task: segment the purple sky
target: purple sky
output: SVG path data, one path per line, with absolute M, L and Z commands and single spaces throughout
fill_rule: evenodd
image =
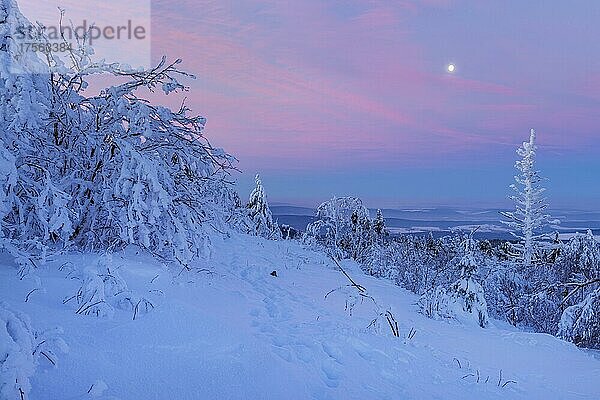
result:
M 188 99 L 193 111 L 208 117 L 207 137 L 239 158 L 243 174 L 238 177 L 242 194 L 250 190 L 253 174 L 260 172 L 270 200 L 312 205 L 335 195 L 357 194 L 371 206 L 434 205 L 505 205 L 512 174 L 516 147 L 527 138 L 531 126 L 538 130 L 540 168 L 547 178 L 552 205 L 597 208 L 600 200 L 600 4 L 596 0 L 567 2 L 526 0 L 478 1 L 427 0 L 423 1 L 223 1 L 153 1 L 152 30 L 153 56 L 183 57 L 185 69 L 198 75 Z M 457 64 L 453 75 L 445 71 L 448 62 Z

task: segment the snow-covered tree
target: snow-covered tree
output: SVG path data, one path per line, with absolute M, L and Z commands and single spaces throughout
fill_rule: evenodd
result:
M 134 244 L 187 266 L 194 259 L 205 253 L 212 233 L 221 231 L 226 226 L 234 197 L 227 178 L 234 159 L 222 150 L 211 146 L 203 133 L 206 120 L 202 117 L 189 115 L 189 110 L 183 103 L 179 110 L 158 106 L 138 96 L 140 92 L 161 90 L 165 95 L 188 90 L 177 79 L 194 77 L 178 69 L 179 60 L 168 64 L 164 58 L 151 70 L 137 70 L 114 63 L 96 62 L 91 58 L 93 53 L 85 44 L 75 45 L 71 55 L 72 65 L 65 65 L 51 54 L 44 60 L 46 73 L 13 73 L 9 26 L 29 25 L 12 0 L 0 0 L 0 122 L 1 138 L 0 161 L 7 169 L 2 168 L 2 207 L 1 230 L 6 240 L 39 252 L 50 247 L 111 248 Z M 119 83 L 101 90 L 96 94 L 85 90 L 98 74 L 113 75 Z M 43 70 L 36 64 L 36 72 Z M 39 59 L 27 61 L 42 63 Z
M 377 209 L 375 218 L 373 221 L 373 229 L 374 231 L 378 236 L 380 238 L 384 237 L 387 234 L 385 220 L 382 211 L 379 209 Z
M 273 219 L 267 200 L 266 194 L 259 175 L 256 175 L 255 179 L 256 185 L 250 195 L 250 197 L 246 207 L 247 207 L 250 219 L 250 233 L 256 235 L 272 239 L 280 238 L 281 233 L 277 223 Z
M 65 195 L 55 184 L 51 171 L 58 166 L 46 165 L 55 162 L 53 148 L 45 142 L 52 142 L 51 122 L 47 118 L 50 113 L 52 96 L 50 74 L 14 73 L 15 55 L 12 50 L 11 27 L 30 25 L 13 0 L 0 0 L 0 128 L 2 135 L 0 140 L 2 165 L 2 213 L 0 223 L 1 236 L 27 250 L 39 250 L 54 237 L 67 237 L 70 226 L 59 223 L 68 213 L 64 208 Z M 27 66 L 44 66 L 43 62 L 36 57 L 34 52 L 21 55 L 20 61 Z
M 374 241 L 373 231 L 368 209 L 364 206 L 359 198 L 351 197 L 336 197 L 323 203 L 317 208 L 315 221 L 307 226 L 305 241 L 316 242 L 330 251 L 338 258 L 351 258 L 358 260 L 368 255 L 370 249 Z
M 516 210 L 512 212 L 504 212 L 500 213 L 508 220 L 501 221 L 513 230 L 512 234 L 520 241 L 518 248 L 520 259 L 524 266 L 530 266 L 533 262 L 538 240 L 544 236 L 542 230 L 549 221 L 549 216 L 546 212 L 547 204 L 544 194 L 545 190 L 541 185 L 541 178 L 535 164 L 537 147 L 535 143 L 536 139 L 535 131 L 531 128 L 529 141 L 523 143 L 522 147 L 518 148 L 517 153 L 521 158 L 515 165 L 519 173 L 515 178 L 515 184 L 510 186 L 516 193 L 509 198 L 515 202 Z
M 6 148 L 2 140 L 0 138 L 0 222 L 10 211 L 10 202 L 8 197 L 12 192 L 12 188 L 16 181 L 16 172 L 14 156 Z M 4 232 L 0 228 L 0 238 L 3 237 Z
M 465 253 L 460 262 L 459 266 L 461 270 L 461 278 L 451 286 L 452 295 L 455 300 L 462 306 L 462 310 L 467 313 L 472 314 L 481 327 L 485 327 L 489 324 L 489 319 L 487 310 L 487 306 L 482 286 L 475 280 L 478 266 L 473 253 L 475 244 L 472 238 L 465 239 Z

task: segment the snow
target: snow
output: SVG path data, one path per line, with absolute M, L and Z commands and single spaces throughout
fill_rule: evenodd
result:
M 574 237 L 580 234 L 585 233 L 584 231 L 580 229 L 579 232 L 565 233 L 560 233 L 559 235 L 559 239 L 561 240 L 565 240 L 565 241 L 569 240 Z M 600 242 L 600 235 L 594 235 L 594 238 L 595 240 Z
M 108 388 L 108 387 L 105 382 L 101 380 L 97 380 L 90 388 L 87 393 L 92 397 L 100 397 Z
M 344 309 L 353 294 L 351 288 L 341 289 L 324 298 L 330 290 L 346 285 L 347 281 L 325 255 L 304 249 L 300 244 L 287 241 L 271 241 L 243 235 L 232 235 L 229 239 L 214 238 L 212 255 L 199 270 L 187 271 L 172 270 L 134 247 L 112 254 L 112 260 L 97 254 L 70 254 L 56 258 L 36 273 L 43 288 L 24 301 L 26 295 L 39 284 L 32 277 L 19 280 L 8 256 L 0 260 L 0 299 L 11 309 L 27 315 L 36 331 L 61 327 L 70 352 L 59 355 L 56 367 L 40 361 L 31 379 L 30 399 L 424 399 L 600 399 L 600 361 L 590 353 L 549 335 L 523 332 L 493 319 L 489 328 L 429 319 L 418 312 L 417 297 L 387 281 L 363 275 L 356 263 L 343 262 L 344 269 L 384 307 L 390 307 L 400 327 L 400 338 L 393 337 L 387 325 L 367 329 L 374 316 L 372 303 L 357 301 L 351 315 Z M 133 320 L 132 309 L 116 307 L 104 317 L 76 314 L 78 304 L 62 300 L 78 292 L 83 278 L 101 272 L 107 266 L 134 297 L 147 299 L 156 307 Z M 275 269 L 278 277 L 269 275 Z

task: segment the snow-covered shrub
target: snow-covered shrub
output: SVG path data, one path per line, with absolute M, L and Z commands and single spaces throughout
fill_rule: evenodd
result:
M 482 281 L 489 313 L 492 317 L 508 321 L 511 325 L 516 325 L 520 322 L 518 310 L 522 301 L 522 297 L 525 293 L 525 283 L 521 276 L 517 271 L 514 263 L 504 260 L 490 258 L 486 258 L 485 262 L 480 270 L 483 277 Z
M 384 244 L 375 242 L 367 251 L 366 255 L 360 262 L 362 269 L 367 274 L 381 278 L 394 280 L 397 274 L 397 270 L 388 263 L 390 259 L 387 254 L 389 247 L 386 247 Z
M 116 309 L 130 311 L 134 319 L 153 310 L 155 306 L 148 300 L 142 297 L 137 296 L 129 289 L 127 284 L 123 278 L 118 274 L 118 268 L 113 268 L 110 256 L 101 258 L 96 267 L 88 267 L 84 269 L 81 278 L 82 283 L 75 295 L 66 298 L 63 302 L 66 304 L 72 301 L 76 304 L 76 313 L 83 315 L 92 315 L 98 317 L 112 318 Z
M 565 309 L 561 317 L 557 334 L 559 337 L 572 342 L 579 346 L 600 349 L 600 284 L 596 290 L 592 292 L 581 302 L 571 306 Z
M 368 256 L 374 241 L 374 235 L 368 209 L 364 206 L 359 198 L 351 197 L 345 197 L 339 198 L 335 197 L 330 200 L 321 204 L 316 211 L 316 220 L 307 226 L 304 239 L 306 243 L 316 244 L 324 248 L 338 258 L 351 258 L 360 262 Z
M 219 181 L 207 181 L 203 189 L 204 194 L 203 197 L 206 201 L 205 206 L 207 210 L 207 215 L 213 216 L 209 223 L 211 227 L 222 233 L 227 233 L 227 231 L 232 230 L 239 232 L 247 233 L 251 226 L 247 210 L 237 191 Z M 226 218 L 218 218 L 223 214 Z
M 589 231 L 585 234 L 579 233 L 575 235 L 560 249 L 560 253 L 555 262 L 555 269 L 559 275 L 559 279 L 564 282 L 575 279 L 582 280 L 589 280 L 600 277 L 600 244 L 595 238 L 592 232 Z M 579 299 L 582 299 L 586 296 L 580 294 Z
M 575 343 L 580 346 L 600 348 L 600 245 L 593 236 L 592 232 L 588 231 L 586 235 L 582 234 L 575 235 L 562 249 L 561 253 L 556 262 L 556 268 L 564 289 L 561 305 L 568 306 L 562 313 L 558 329 L 558 336 Z
M 496 318 L 504 319 L 513 325 L 533 328 L 539 332 L 550 333 L 554 334 L 561 311 L 561 286 L 552 265 L 542 264 L 536 264 L 526 267 L 521 262 L 496 258 L 487 258 L 481 268 L 480 267 L 489 313 Z
M 489 323 L 489 319 L 487 311 L 487 306 L 482 286 L 476 281 L 477 265 L 473 252 L 474 242 L 470 238 L 465 241 L 465 251 L 460 260 L 459 266 L 461 273 L 460 278 L 448 288 L 440 286 L 422 296 L 420 303 L 422 311 L 428 316 L 434 318 L 451 318 L 466 322 L 473 322 L 477 324 L 481 327 L 486 327 Z
M 10 213 L 10 201 L 9 197 L 12 191 L 12 187 L 15 183 L 16 177 L 16 172 L 14 156 L 4 146 L 2 138 L 0 138 L 0 221 L 2 221 L 6 215 Z M 5 237 L 5 232 L 0 225 L 0 251 L 5 250 L 12 254 L 16 250 L 12 244 Z
M 92 61 L 90 49 L 82 44 L 72 52 L 73 66 L 64 66 L 49 55 L 46 74 L 13 74 L 10 69 L 9 36 L 0 34 L 0 129 L 2 133 L 0 160 L 2 164 L 1 225 L 2 236 L 34 251 L 71 246 L 81 249 L 105 249 L 134 244 L 187 266 L 207 249 L 212 231 L 221 231 L 235 206 L 226 175 L 235 160 L 220 149 L 212 147 L 203 134 L 205 118 L 190 115 L 187 106 L 174 110 L 154 104 L 138 96 L 139 92 L 161 90 L 166 94 L 188 90 L 176 79 L 191 76 L 178 69 L 179 60 L 167 64 L 164 58 L 154 69 L 142 71 L 115 64 Z M 7 16 L 0 21 L 0 27 L 4 33 L 11 19 L 27 24 L 13 0 L 2 0 L 2 12 Z M 85 91 L 94 75 L 110 74 L 120 83 L 93 94 Z
M 83 281 L 74 298 L 75 298 L 78 307 L 76 311 L 77 314 L 92 315 L 99 317 L 112 317 L 114 314 L 114 309 L 111 304 L 108 303 L 105 292 L 105 283 L 103 278 L 94 270 L 86 269 L 83 274 Z
M 256 185 L 252 192 L 251 192 L 247 207 L 250 220 L 250 226 L 249 233 L 271 239 L 277 239 L 281 237 L 281 232 L 277 223 L 278 222 L 273 221 L 272 214 L 269 207 L 263 185 L 259 175 L 256 175 L 255 179 Z
M 555 335 L 561 314 L 561 308 L 560 299 L 558 291 L 554 290 L 550 287 L 545 287 L 539 288 L 538 284 L 534 291 L 523 296 L 518 309 L 518 314 L 519 325 L 534 328 L 537 332 L 541 332 Z
M 34 343 L 33 334 L 28 320 L 9 311 L 4 304 L 0 303 L 0 398 L 5 399 L 22 399 L 30 390 L 29 378 L 34 374 L 36 366 L 33 354 Z
M 505 266 L 504 279 L 498 280 L 500 269 L 490 275 L 486 281 L 486 291 L 494 316 L 505 312 L 508 321 L 515 325 L 532 327 L 539 332 L 554 334 L 577 343 L 582 346 L 597 346 L 592 340 L 586 339 L 585 331 L 593 332 L 597 323 L 594 312 L 585 312 L 590 306 L 592 311 L 597 304 L 594 293 L 600 286 L 600 246 L 591 233 L 579 234 L 571 238 L 568 243 L 558 246 L 556 260 L 551 264 L 538 264 L 528 267 L 508 262 L 501 263 Z
M 462 310 L 467 314 L 471 314 L 481 327 L 485 327 L 489 324 L 489 320 L 484 292 L 482 287 L 476 279 L 477 270 L 478 266 L 473 255 L 473 248 L 472 239 L 468 239 L 465 245 L 467 248 L 466 253 L 462 258 L 459 266 L 461 269 L 461 278 L 451 286 L 452 298 L 456 300 L 456 303 L 461 305 Z
M 418 304 L 421 312 L 428 317 L 434 319 L 452 319 L 456 317 L 452 306 L 450 303 L 450 297 L 446 288 L 439 286 L 428 291 L 419 298 Z
M 21 400 L 27 398 L 30 390 L 30 379 L 34 374 L 38 364 L 42 361 L 55 366 L 57 362 L 56 352 L 67 352 L 67 345 L 57 336 L 61 331 L 56 329 L 44 332 L 38 332 L 33 329 L 27 316 L 13 311 L 5 304 L 0 302 L 0 399 L 13 400 Z
M 372 265 L 368 269 L 373 275 L 392 279 L 399 285 L 420 295 L 439 285 L 448 285 L 456 280 L 459 276 L 459 270 L 452 265 L 456 257 L 461 241 L 459 237 L 451 236 L 435 239 L 432 235 L 422 236 L 403 235 L 386 242 L 382 247 L 382 255 L 378 259 L 378 265 Z

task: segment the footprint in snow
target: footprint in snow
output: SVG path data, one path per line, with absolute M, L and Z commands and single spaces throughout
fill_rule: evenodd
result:
M 322 345 L 324 352 L 330 357 L 339 363 L 342 364 L 342 353 L 340 349 L 336 346 L 330 343 L 325 342 Z
M 327 358 L 322 361 L 321 367 L 324 374 L 326 378 L 323 382 L 329 387 L 334 388 L 339 386 L 339 380 L 342 374 L 341 368 L 339 364 L 335 360 L 331 358 Z
M 298 345 L 296 349 L 296 354 L 297 358 L 305 363 L 310 363 L 314 360 L 312 351 L 309 347 L 302 345 Z
M 287 348 L 274 346 L 273 351 L 273 352 L 284 360 L 290 362 L 292 361 L 292 352 Z
M 351 345 L 357 354 L 363 359 L 369 362 L 370 362 L 374 361 L 375 355 L 371 348 L 363 342 L 361 341 L 353 341 L 352 340 Z

